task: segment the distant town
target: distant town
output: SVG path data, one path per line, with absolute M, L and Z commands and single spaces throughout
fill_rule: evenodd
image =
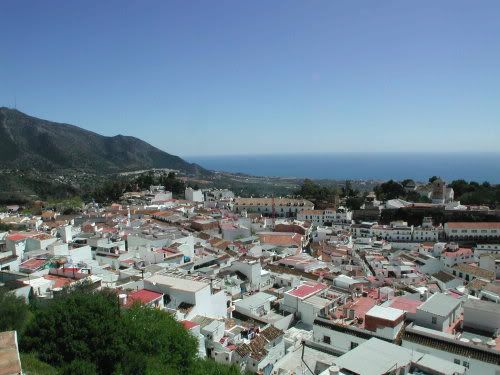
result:
M 421 183 L 410 180 L 368 185 L 374 190 L 355 191 L 349 182 L 335 188 L 323 187 L 306 179 L 299 190 L 288 195 L 242 196 L 229 188 L 203 188 L 203 181 L 179 180 L 173 172 L 156 180 L 145 170 L 137 181 L 118 188 L 118 194 L 108 194 L 99 199 L 76 200 L 70 207 L 40 200 L 3 206 L 0 216 L 0 282 L 3 292 L 27 303 L 43 304 L 83 287 L 90 291 L 112 293 L 121 312 L 141 306 L 170 314 L 196 341 L 196 357 L 232 367 L 242 373 L 289 375 L 467 374 L 498 375 L 500 371 L 500 209 L 489 203 L 475 203 L 475 190 L 464 182 L 447 183 L 437 176 Z M 0 346 L 11 366 L 11 374 L 22 373 L 16 329 L 0 333 Z M 26 335 L 32 340 L 43 336 L 43 343 L 59 340 L 57 331 L 28 329 Z M 473 187 L 487 195 L 490 187 L 487 183 Z M 42 328 L 43 319 L 32 320 Z

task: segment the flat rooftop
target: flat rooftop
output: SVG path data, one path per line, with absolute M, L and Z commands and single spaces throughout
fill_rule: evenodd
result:
M 270 302 L 276 300 L 276 297 L 270 294 L 263 292 L 259 292 L 255 294 L 235 302 L 235 306 L 243 308 L 248 309 L 256 308 L 268 302 Z
M 394 321 L 400 318 L 404 313 L 402 310 L 390 307 L 385 307 L 377 305 L 374 305 L 370 310 L 366 312 L 365 316 L 369 316 L 386 320 L 393 321 Z
M 437 293 L 428 298 L 418 309 L 419 310 L 423 311 L 440 316 L 447 316 L 462 302 L 446 294 L 441 293 Z
M 396 366 L 403 366 L 411 362 L 413 355 L 412 351 L 402 347 L 372 337 L 371 339 L 361 344 L 335 360 L 335 364 L 342 369 L 348 370 L 357 374 L 370 375 L 378 375 L 387 373 L 392 370 L 396 369 Z
M 392 299 L 388 305 L 390 307 L 414 314 L 416 313 L 417 309 L 422 303 L 421 301 L 408 298 L 401 296 L 399 296 L 393 299 Z
M 307 282 L 300 285 L 294 289 L 290 291 L 286 292 L 289 294 L 295 297 L 297 297 L 301 299 L 304 299 L 313 295 L 327 288 L 327 286 L 321 283 L 309 282 Z
M 314 295 L 304 300 L 304 302 L 313 306 L 317 308 L 321 309 L 331 304 L 333 302 L 332 301 L 325 298 L 322 298 L 318 296 L 314 296 Z
M 463 309 L 468 308 L 481 311 L 494 313 L 500 315 L 500 304 L 498 304 L 493 302 L 478 300 L 476 300 L 470 299 L 465 302 L 463 306 L 465 308 Z
M 205 288 L 210 285 L 206 282 L 191 280 L 187 278 L 180 278 L 163 275 L 154 275 L 144 280 L 151 282 L 154 285 L 161 285 L 169 287 L 173 289 L 191 292 L 196 292 Z

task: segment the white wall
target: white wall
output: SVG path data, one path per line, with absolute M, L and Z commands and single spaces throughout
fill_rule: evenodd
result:
M 469 370 L 467 373 L 471 375 L 475 374 L 486 375 L 498 375 L 500 372 L 500 366 L 493 364 L 481 361 L 460 355 L 452 353 L 431 347 L 424 346 L 424 345 L 408 341 L 403 338 L 402 344 L 401 346 L 406 348 L 415 350 L 426 354 L 430 354 L 437 357 L 451 362 L 456 364 L 455 360 L 459 360 L 460 365 L 464 365 L 465 361 L 469 363 Z
M 466 303 L 464 306 L 464 327 L 469 327 L 474 328 L 488 332 L 493 332 L 500 328 L 500 314 L 497 312 L 480 310 L 476 308 L 468 307 Z M 490 303 L 495 306 L 492 301 Z
M 360 344 L 366 341 L 366 339 L 354 336 L 347 333 L 340 332 L 332 330 L 322 326 L 314 324 L 313 329 L 313 341 L 327 348 L 329 348 L 335 351 L 345 353 L 351 349 L 351 344 L 353 343 Z M 324 336 L 330 337 L 330 344 L 324 343 Z

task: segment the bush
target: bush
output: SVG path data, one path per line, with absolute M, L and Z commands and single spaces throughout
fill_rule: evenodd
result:
M 241 372 L 237 367 L 218 364 L 209 359 L 203 360 L 197 358 L 198 342 L 172 315 L 160 310 L 138 305 L 126 310 L 121 310 L 115 293 L 103 291 L 96 292 L 85 286 L 67 289 L 55 298 L 42 305 L 33 305 L 34 318 L 29 324 L 20 342 L 22 351 L 31 353 L 29 359 L 39 367 L 44 362 L 57 368 L 62 375 L 91 375 L 98 374 L 143 375 L 185 374 L 202 375 L 237 375 Z
M 29 308 L 24 299 L 16 296 L 5 288 L 0 288 L 0 332 L 5 331 L 15 330 L 21 333 L 24 329 L 30 316 Z

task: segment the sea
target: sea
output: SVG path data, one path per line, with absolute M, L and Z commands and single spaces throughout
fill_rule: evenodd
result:
M 448 181 L 459 179 L 481 182 L 500 183 L 500 150 L 499 152 L 469 153 L 403 153 L 389 152 L 381 153 L 362 152 L 291 154 L 200 156 L 186 156 L 186 160 L 196 163 L 209 170 L 242 173 L 255 176 L 286 177 L 342 180 L 346 179 L 357 180 L 385 180 L 392 179 L 399 180 L 410 178 L 419 181 L 427 181 L 429 177 L 436 175 Z

